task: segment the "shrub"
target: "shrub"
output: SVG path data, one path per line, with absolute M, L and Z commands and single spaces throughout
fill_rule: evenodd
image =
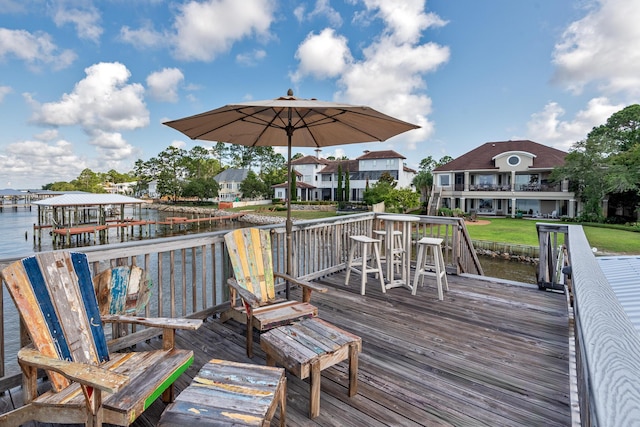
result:
M 442 207 L 438 209 L 438 216 L 449 216 L 447 217 L 453 216 L 453 212 L 452 209 L 446 207 Z

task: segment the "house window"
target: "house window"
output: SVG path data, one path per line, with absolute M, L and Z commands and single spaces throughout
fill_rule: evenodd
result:
M 479 202 L 479 209 L 477 209 L 481 212 L 492 212 L 493 210 L 493 200 L 491 199 L 480 199 Z
M 513 155 L 507 159 L 508 164 L 512 166 L 516 166 L 520 163 L 520 159 L 519 156 Z
M 450 186 L 450 176 L 446 174 L 444 175 L 438 175 L 439 177 L 439 186 L 443 187 Z

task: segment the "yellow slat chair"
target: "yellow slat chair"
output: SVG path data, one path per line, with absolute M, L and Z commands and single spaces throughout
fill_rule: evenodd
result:
M 201 320 L 166 318 L 146 319 L 132 316 L 110 315 L 108 321 L 133 322 L 146 326 L 162 328 L 163 346 L 162 350 L 120 353 L 109 352 L 86 254 L 61 251 L 42 253 L 14 262 L 2 270 L 1 275 L 18 310 L 32 343 L 18 351 L 18 360 L 23 373 L 23 387 L 24 405 L 10 412 L 0 415 L 0 425 L 8 427 L 21 425 L 29 421 L 53 423 L 82 423 L 88 426 L 100 426 L 104 423 L 128 426 L 161 395 L 165 401 L 173 401 L 172 383 L 193 363 L 193 351 L 174 348 L 175 329 L 196 330 L 201 324 Z M 38 369 L 46 369 L 51 385 L 51 390 L 38 394 Z
M 273 266 L 271 240 L 269 231 L 256 228 L 240 228 L 226 234 L 225 241 L 233 269 L 234 276 L 227 280 L 230 290 L 231 308 L 221 315 L 221 320 L 224 322 L 230 319 L 246 324 L 246 346 L 248 358 L 253 356 L 253 327 L 261 332 L 306 318 L 318 316 L 318 309 L 310 303 L 312 291 L 327 292 L 327 288 L 274 271 Z M 275 290 L 275 278 L 281 278 L 293 285 L 303 287 L 302 301 L 288 300 L 277 297 Z M 242 302 L 238 302 L 238 295 Z

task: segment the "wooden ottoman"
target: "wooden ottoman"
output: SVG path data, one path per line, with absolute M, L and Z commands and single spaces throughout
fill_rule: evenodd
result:
M 225 425 L 244 426 L 269 426 L 278 404 L 280 404 L 280 427 L 286 426 L 286 377 L 282 368 L 240 363 L 223 360 L 213 359 L 204 365 L 188 387 L 184 389 L 164 411 L 158 425 L 163 427 L 196 426 L 200 427 Z
M 284 367 L 293 374 L 302 379 L 310 377 L 310 396 L 309 417 L 314 418 L 319 415 L 320 399 L 321 370 L 327 368 L 348 358 L 349 362 L 349 397 L 354 396 L 357 392 L 358 354 L 361 350 L 362 345 L 361 338 L 338 328 L 316 317 L 303 320 L 293 324 L 275 328 L 261 335 L 260 340 L 261 347 L 266 353 L 267 364 L 274 367 L 276 363 Z

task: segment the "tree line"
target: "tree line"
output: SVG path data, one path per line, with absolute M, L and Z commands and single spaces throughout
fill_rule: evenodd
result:
M 568 178 L 570 187 L 582 203 L 582 208 L 578 220 L 582 222 L 602 222 L 606 221 L 637 222 L 640 203 L 640 105 L 633 104 L 615 113 L 602 125 L 593 128 L 584 139 L 575 143 L 566 157 L 564 166 L 555 169 L 551 176 L 555 183 Z M 602 206 L 605 199 L 612 214 L 608 217 Z
M 134 194 L 140 196 L 145 194 L 151 181 L 157 181 L 157 193 L 175 200 L 180 197 L 213 198 L 218 195 L 218 185 L 213 178 L 226 168 L 250 169 L 249 175 L 241 184 L 240 190 L 246 198 L 273 198 L 273 185 L 286 182 L 286 159 L 271 147 L 248 147 L 232 144 L 218 143 L 209 147 L 195 146 L 189 151 L 171 146 L 146 162 L 138 158 L 132 171 L 123 174 L 113 170 L 103 173 L 84 169 L 77 178 L 69 182 L 60 181 L 44 185 L 43 189 L 58 191 L 76 190 L 97 193 L 105 192 L 104 183 L 137 182 Z M 569 181 L 570 188 L 582 203 L 579 221 L 604 221 L 607 215 L 603 210 L 603 201 L 607 200 L 614 213 L 613 217 L 623 221 L 636 221 L 640 204 L 640 105 L 633 104 L 615 113 L 602 125 L 593 128 L 584 139 L 575 143 L 566 157 L 564 165 L 555 169 L 550 179 L 557 183 L 565 179 Z M 432 170 L 453 160 L 449 155 L 437 160 L 430 156 L 422 160 L 412 183 L 418 193 L 410 189 L 397 189 L 395 180 L 388 174 L 384 175 L 375 183 L 365 189 L 364 200 L 368 205 L 383 201 L 391 209 L 406 211 L 428 201 L 433 184 Z M 338 202 L 350 202 L 350 172 L 338 165 L 336 198 Z M 295 174 L 289 185 L 289 194 L 295 194 Z M 339 159 L 331 157 L 327 160 L 349 160 L 345 156 Z M 299 152 L 293 159 L 304 156 Z

